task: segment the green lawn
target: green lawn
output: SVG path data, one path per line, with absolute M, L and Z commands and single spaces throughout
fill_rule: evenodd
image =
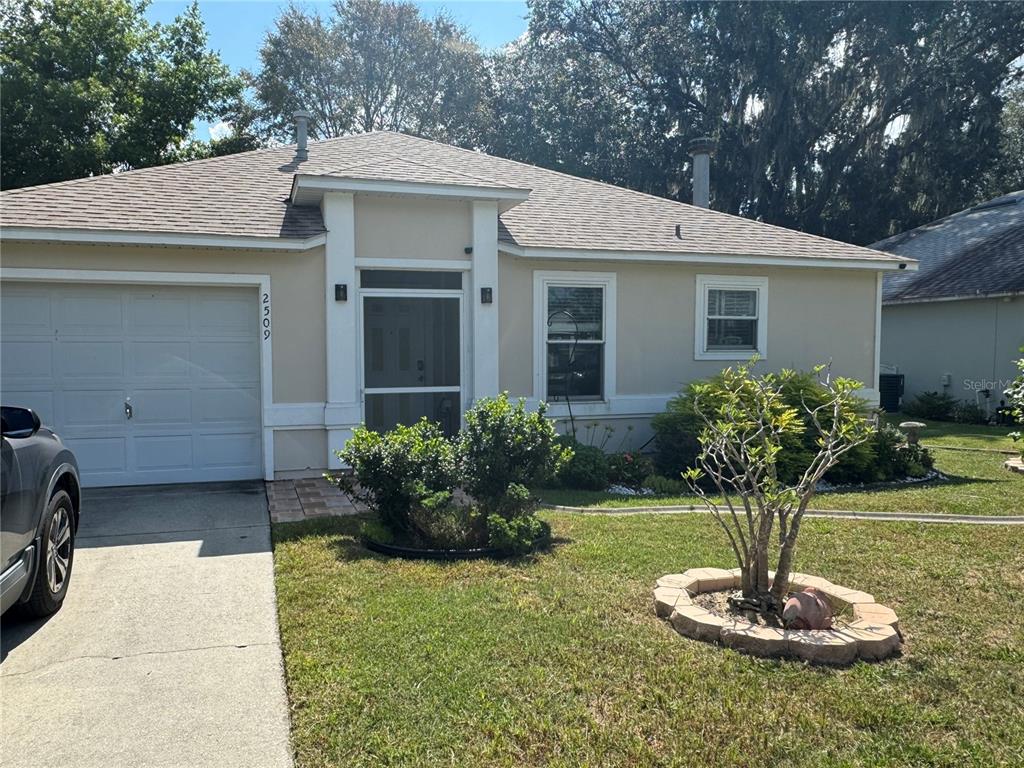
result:
M 911 420 L 924 423 L 928 426 L 921 432 L 921 442 L 927 445 L 937 445 L 1010 451 L 1016 451 L 1019 447 L 1008 436 L 1009 432 L 1023 428 L 1003 426 L 999 427 L 924 420 L 898 414 L 886 414 L 885 419 L 898 428 L 899 422 Z
M 1019 765 L 1024 749 L 1024 564 L 1019 531 L 1010 528 L 809 520 L 804 525 L 797 568 L 870 592 L 899 612 L 908 643 L 903 659 L 836 670 L 752 658 L 680 637 L 653 614 L 650 591 L 657 576 L 699 565 L 733 566 L 723 536 L 708 516 L 643 516 L 617 517 L 547 514 L 561 542 L 553 552 L 524 562 L 420 563 L 388 559 L 366 552 L 353 538 L 359 519 L 336 518 L 274 527 L 276 582 L 297 765 L 309 766 L 690 766 L 976 766 Z
M 813 508 L 864 511 L 996 515 L 1024 514 L 1024 476 L 1009 472 L 1002 467 L 1008 456 L 996 452 L 947 450 L 937 447 L 932 451 L 937 469 L 949 477 L 950 481 L 863 491 L 819 494 L 813 502 Z M 933 446 L 975 448 L 980 447 L 1013 450 L 1015 445 L 1007 436 L 1008 428 L 931 422 L 922 435 L 922 442 Z M 701 504 L 695 496 L 667 496 L 625 497 L 605 493 L 559 489 L 541 489 L 537 492 L 545 502 L 565 506 L 621 507 L 682 505 Z M 897 423 L 906 418 L 893 414 L 890 419 Z

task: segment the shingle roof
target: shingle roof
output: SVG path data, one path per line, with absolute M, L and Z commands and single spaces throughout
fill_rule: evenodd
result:
M 324 232 L 318 208 L 291 206 L 289 196 L 294 174 L 484 186 L 503 186 L 532 190 L 526 201 L 501 214 L 500 238 L 523 247 L 718 255 L 873 260 L 882 263 L 897 260 L 890 255 L 533 166 L 398 133 L 379 132 L 310 143 L 308 160 L 296 162 L 293 147 L 283 147 L 2 192 L 0 218 L 4 227 L 37 227 L 160 233 L 247 236 L 304 239 Z
M 1009 294 L 1024 292 L 1024 191 L 1017 191 L 997 198 L 874 244 L 872 248 L 919 260 L 919 271 L 912 273 L 894 273 L 886 275 L 883 288 L 883 302 L 923 301 L 946 298 Z

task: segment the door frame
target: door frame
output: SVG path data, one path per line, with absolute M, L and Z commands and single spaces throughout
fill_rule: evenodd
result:
M 467 393 L 471 391 L 467 382 L 468 352 L 466 342 L 466 302 L 467 282 L 464 278 L 462 289 L 390 289 L 384 288 L 358 289 L 357 333 L 357 355 L 360 419 L 365 426 L 366 420 L 366 394 L 384 394 L 450 392 L 455 391 L 455 387 L 416 387 L 374 388 L 368 393 L 365 381 L 365 298 L 444 298 L 457 300 L 459 321 L 458 329 L 459 361 L 460 366 L 458 391 L 459 423 L 462 427 L 467 406 Z
M 257 288 L 258 316 L 260 323 L 258 328 L 260 349 L 260 390 L 261 396 L 260 419 L 262 438 L 264 480 L 274 480 L 274 443 L 273 428 L 266 426 L 270 423 L 269 412 L 273 405 L 272 356 L 272 300 L 270 275 L 247 273 L 152 272 L 140 271 L 84 270 L 33 268 L 0 268 L 0 280 L 27 282 L 74 283 L 121 285 L 138 285 L 211 286 Z

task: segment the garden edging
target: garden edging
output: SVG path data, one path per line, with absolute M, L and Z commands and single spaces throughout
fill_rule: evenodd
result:
M 996 516 L 978 516 L 947 514 L 870 512 L 842 510 L 807 510 L 805 517 L 879 521 L 987 525 L 1024 525 L 1024 516 L 1018 515 Z M 541 504 L 542 508 L 553 511 L 594 515 L 612 515 L 709 513 L 703 506 L 687 505 L 616 507 L 582 507 L 548 504 Z

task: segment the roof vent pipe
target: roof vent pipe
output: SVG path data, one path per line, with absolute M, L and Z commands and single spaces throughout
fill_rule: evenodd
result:
M 312 115 L 308 111 L 298 110 L 293 113 L 293 117 L 295 121 L 296 145 L 296 159 L 302 161 L 308 159 L 307 139 L 308 127 L 308 122 Z
M 699 207 L 708 208 L 710 199 L 710 181 L 709 177 L 710 165 L 710 157 L 714 149 L 714 143 L 711 137 L 697 137 L 688 143 L 688 150 L 693 159 L 692 166 L 692 204 Z

